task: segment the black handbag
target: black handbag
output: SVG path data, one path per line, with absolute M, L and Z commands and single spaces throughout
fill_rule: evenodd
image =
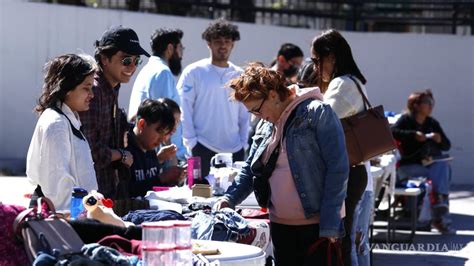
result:
M 386 152 L 396 149 L 396 143 L 393 137 L 388 121 L 384 115 L 383 105 L 372 107 L 370 103 L 360 87 L 359 83 L 352 77 L 350 77 L 355 83 L 363 99 L 365 110 L 354 115 L 341 119 L 341 123 L 345 134 L 346 147 L 349 160 L 351 166 L 369 160 Z
M 42 252 L 58 258 L 65 258 L 71 255 L 82 254 L 81 249 L 84 243 L 67 221 L 59 214 L 55 212 L 54 206 L 50 200 L 42 196 L 38 201 L 37 207 L 28 209 L 20 213 L 16 218 L 13 225 L 14 231 L 19 239 L 23 241 L 26 253 L 31 264 L 38 256 L 38 252 Z M 42 205 L 47 206 L 47 212 L 42 212 Z M 47 205 L 42 204 L 43 200 Z
M 275 167 L 279 154 L 280 145 L 278 145 L 273 152 L 270 157 L 267 164 L 263 167 L 261 175 L 255 175 L 253 178 L 253 188 L 256 200 L 259 206 L 263 208 L 268 208 L 270 199 L 271 191 L 269 183 L 269 179 Z
M 262 171 L 261 169 L 261 174 L 254 175 L 253 180 L 253 188 L 256 199 L 259 206 L 263 208 L 268 208 L 269 206 L 271 191 L 269 181 L 275 167 L 279 155 L 280 147 L 280 143 L 271 154 L 269 159 L 266 165 L 264 165 Z M 287 120 L 285 124 L 283 131 L 283 138 L 284 138 L 288 127 L 291 123 L 295 116 L 296 112 L 296 107 L 290 115 Z

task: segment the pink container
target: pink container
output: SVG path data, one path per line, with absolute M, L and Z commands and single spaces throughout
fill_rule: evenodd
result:
M 176 264 L 175 258 L 176 254 L 175 249 L 172 245 L 167 248 L 163 246 L 161 247 L 142 247 L 142 257 L 143 265 L 150 266 L 160 265 L 165 266 L 175 266 Z
M 160 191 L 166 191 L 170 189 L 170 187 L 156 186 L 154 186 L 152 187 L 153 191 L 159 192 Z
M 177 248 L 190 248 L 191 246 L 191 228 L 192 222 L 190 221 L 185 221 L 175 220 L 177 221 L 173 221 L 174 225 L 174 240 Z
M 163 247 L 166 249 L 168 249 L 170 245 L 174 247 L 175 243 L 174 224 L 172 221 L 161 221 L 157 222 L 148 222 L 142 223 L 142 247 L 154 248 Z
M 174 266 L 175 254 L 175 233 L 173 221 L 161 221 L 157 222 L 148 222 L 142 223 L 142 256 L 144 265 L 153 265 Z
M 178 221 L 173 221 L 174 225 L 175 247 L 174 260 L 176 263 L 176 265 L 185 265 L 187 266 L 192 265 L 192 254 L 191 231 L 191 227 L 192 221 L 182 221 L 176 220 Z
M 200 181 L 202 180 L 201 173 L 201 158 L 197 156 L 198 157 L 192 157 L 188 158 L 187 180 L 188 186 L 190 189 L 196 182 L 194 181 L 198 180 Z

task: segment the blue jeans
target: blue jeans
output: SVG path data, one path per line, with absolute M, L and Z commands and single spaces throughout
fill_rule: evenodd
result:
M 228 208 L 224 208 L 218 211 L 215 211 L 210 214 L 206 214 L 205 212 L 198 212 L 196 216 L 194 217 L 191 228 L 191 233 L 192 239 L 226 241 L 236 242 L 239 237 L 251 233 L 251 231 L 248 225 L 248 221 L 232 209 Z
M 398 168 L 397 174 L 399 179 L 405 179 L 405 178 L 422 176 L 430 178 L 432 181 L 433 186 L 433 190 L 435 193 L 447 195 L 449 194 L 451 177 L 451 170 L 450 165 L 446 162 L 442 161 L 440 162 L 436 162 L 426 167 L 420 164 L 403 165 Z
M 370 266 L 370 259 L 369 226 L 374 206 L 374 192 L 366 190 L 362 196 L 354 212 L 353 228 L 351 234 L 352 245 L 351 260 L 351 266 Z M 361 236 L 357 238 L 356 234 Z

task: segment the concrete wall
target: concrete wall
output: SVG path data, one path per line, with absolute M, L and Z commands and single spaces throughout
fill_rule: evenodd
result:
M 2 1 L 0 10 L 0 90 L 0 162 L 17 162 L 25 158 L 37 117 L 32 111 L 41 89 L 42 81 L 42 66 L 48 59 L 63 53 L 72 53 L 81 51 L 92 54 L 93 50 L 92 44 L 108 26 L 121 24 L 137 31 L 143 47 L 149 50 L 149 37 L 154 29 L 161 27 L 179 27 L 185 32 L 183 43 L 186 48 L 183 63 L 185 65 L 209 55 L 205 42 L 201 40 L 201 33 L 208 24 L 209 20 L 117 11 L 31 3 Z M 474 109 L 471 104 L 474 99 L 473 88 L 474 38 L 469 36 L 430 35 L 378 33 L 361 33 L 345 32 L 359 66 L 368 79 L 367 89 L 373 104 L 383 104 L 386 110 L 401 111 L 404 107 L 410 91 L 430 88 L 434 91 L 436 102 L 434 116 L 439 120 L 453 144 L 451 154 L 457 159 L 453 162 L 455 183 L 474 183 L 472 176 L 474 165 L 468 160 L 474 151 Z M 239 24 L 242 40 L 236 43 L 231 60 L 240 65 L 250 61 L 261 61 L 269 63 L 275 55 L 281 43 L 290 41 L 300 46 L 308 57 L 311 39 L 320 32 L 309 30 L 246 24 Z M 133 81 L 122 86 L 119 100 L 122 107 L 127 107 Z

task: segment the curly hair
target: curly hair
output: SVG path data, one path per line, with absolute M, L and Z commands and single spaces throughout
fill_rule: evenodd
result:
M 237 101 L 242 102 L 249 100 L 263 99 L 268 97 L 270 91 L 273 90 L 278 94 L 281 101 L 286 100 L 291 94 L 289 89 L 285 86 L 286 80 L 282 75 L 275 71 L 264 67 L 263 63 L 257 62 L 253 62 L 248 65 L 240 76 L 230 81 L 229 85 L 233 90 L 231 94 L 231 98 Z
M 40 114 L 45 110 L 56 105 L 58 101 L 63 103 L 68 92 L 73 90 L 84 81 L 87 76 L 95 73 L 98 69 L 97 64 L 91 56 L 87 55 L 66 54 L 57 57 L 49 61 L 44 68 L 45 73 L 44 82 L 41 95 L 38 101 L 38 105 L 35 107 L 35 111 Z
M 408 112 L 413 114 L 416 112 L 415 105 L 418 105 L 427 100 L 434 104 L 434 99 L 432 91 L 428 88 L 427 90 L 419 92 L 414 92 L 408 97 L 407 104 L 407 110 Z
M 179 43 L 180 43 L 183 36 L 183 32 L 179 29 L 175 29 L 161 28 L 162 29 L 158 29 L 152 34 L 150 44 L 152 51 L 154 56 L 161 56 L 167 48 L 168 44 L 173 44 L 171 45 L 175 46 Z
M 216 39 L 220 37 L 223 37 L 232 39 L 232 41 L 236 41 L 240 40 L 240 34 L 238 30 L 238 26 L 230 23 L 226 20 L 222 18 L 219 19 L 209 24 L 208 28 L 202 33 L 202 39 L 207 40 L 205 41 L 209 42 L 214 39 Z

